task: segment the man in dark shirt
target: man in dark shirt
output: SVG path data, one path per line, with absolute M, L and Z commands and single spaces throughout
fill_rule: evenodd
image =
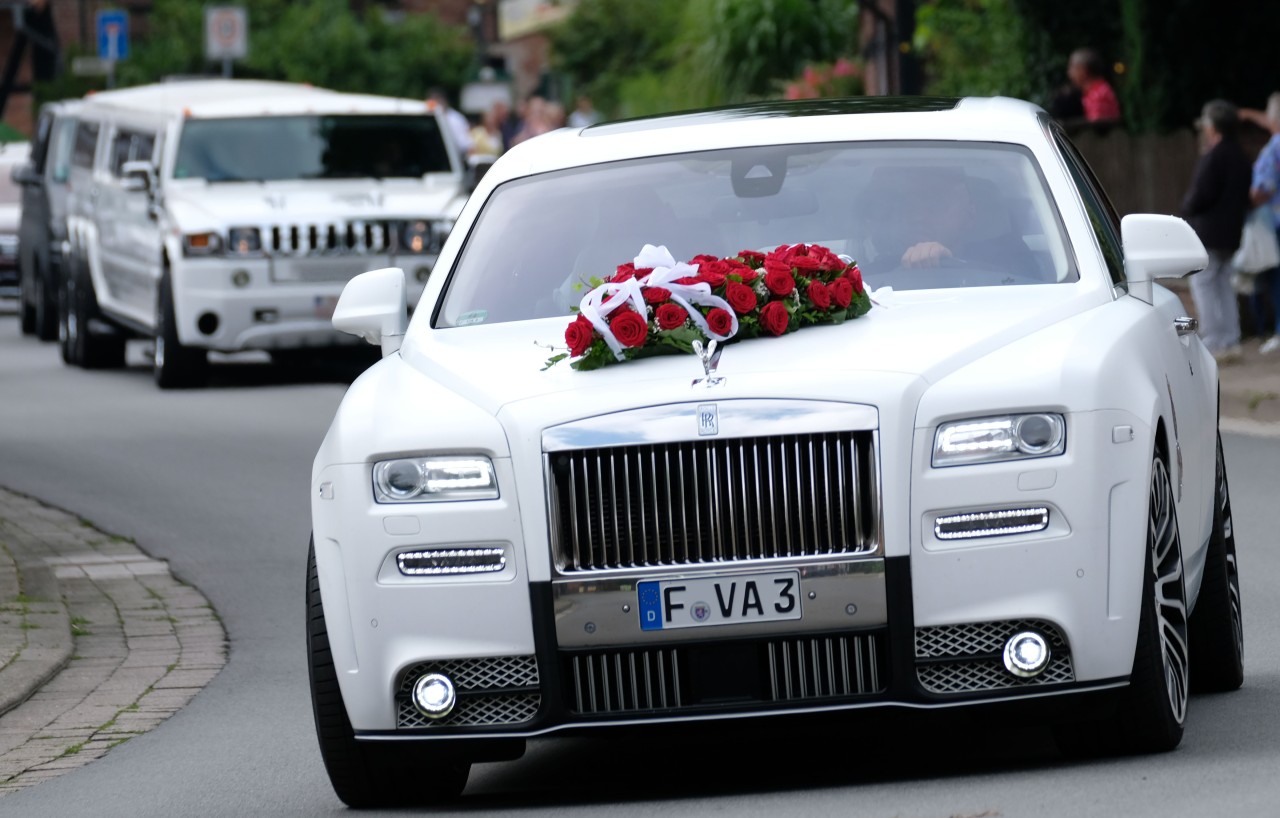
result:
M 1237 139 L 1238 111 L 1231 103 L 1218 99 L 1206 103 L 1197 124 L 1201 134 L 1202 154 L 1195 168 L 1190 186 L 1182 202 L 1182 213 L 1198 234 L 1208 253 L 1208 268 L 1191 276 L 1191 291 L 1199 315 L 1201 336 L 1206 346 L 1222 364 L 1235 363 L 1241 359 L 1239 318 L 1230 259 L 1238 247 L 1249 202 L 1251 165 Z

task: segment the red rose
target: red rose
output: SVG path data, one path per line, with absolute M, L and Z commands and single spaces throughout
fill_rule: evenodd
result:
M 762 308 L 759 315 L 760 324 L 765 331 L 775 336 L 779 336 L 787 331 L 790 321 L 790 315 L 782 301 L 771 301 Z
M 580 357 L 588 350 L 594 340 L 595 331 L 593 325 L 585 316 L 579 315 L 576 320 L 566 328 L 565 339 L 572 357 Z
M 706 316 L 708 326 L 713 333 L 722 336 L 727 336 L 733 330 L 733 317 L 729 312 L 721 308 L 712 308 Z
M 610 328 L 617 339 L 624 347 L 638 347 L 644 344 L 648 333 L 648 324 L 646 320 L 633 310 L 617 310 L 609 323 Z
M 637 273 L 633 263 L 628 262 L 617 267 L 614 275 L 611 281 L 618 282 L 622 282 L 636 277 Z
M 789 260 L 792 267 L 801 270 L 810 272 L 819 270 L 822 266 L 820 260 L 814 256 L 806 255 L 794 255 Z
M 791 274 L 791 265 L 783 255 L 771 254 L 765 258 L 763 265 L 766 275 L 769 273 L 780 273 Z
M 854 292 L 859 293 L 863 293 L 864 287 L 861 272 L 859 268 L 855 264 L 848 269 L 845 273 L 845 278 L 851 282 Z
M 745 284 L 734 282 L 728 282 L 726 289 L 725 298 L 737 314 L 744 314 L 749 312 L 757 306 L 757 296 L 753 289 Z
M 662 330 L 672 330 L 683 326 L 687 320 L 688 314 L 684 308 L 672 302 L 668 302 L 656 307 L 655 316 L 658 327 Z
M 700 264 L 698 277 L 702 280 L 707 282 L 713 287 L 719 287 L 724 285 L 726 274 L 731 271 L 730 267 L 722 261 L 715 259 Z
M 759 252 L 750 250 L 742 250 L 737 255 L 743 262 L 754 267 L 760 266 L 765 261 L 765 255 Z
M 671 282 L 678 285 L 690 286 L 701 283 L 703 283 L 701 279 L 697 277 L 684 277 Z
M 819 257 L 822 263 L 822 269 L 827 272 L 838 272 L 845 268 L 845 262 L 836 254 L 825 248 L 819 248 L 823 251 Z
M 775 295 L 783 297 L 789 296 L 794 291 L 795 283 L 793 276 L 789 268 L 768 270 L 764 277 L 764 283 L 766 288 Z
M 824 311 L 829 310 L 832 299 L 832 294 L 826 285 L 821 282 L 815 281 L 808 286 L 807 294 L 810 300 L 817 309 Z
M 669 290 L 661 287 L 644 287 L 643 292 L 644 300 L 650 304 L 660 304 L 666 301 L 670 298 L 671 294 Z
M 849 279 L 843 277 L 835 280 L 828 285 L 831 299 L 842 309 L 847 309 L 851 302 L 853 294 L 853 286 Z

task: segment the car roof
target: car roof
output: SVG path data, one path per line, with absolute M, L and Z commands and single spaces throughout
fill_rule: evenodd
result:
M 425 101 L 359 94 L 348 94 L 301 84 L 257 80 L 189 79 L 96 93 L 85 99 L 86 108 L 103 107 L 159 116 L 178 116 L 194 118 L 217 118 L 272 115 L 322 114 L 419 114 L 432 110 Z
M 1036 144 L 1045 141 L 1045 111 L 1031 103 L 1010 98 L 862 97 L 824 100 L 776 100 L 605 123 L 581 129 L 562 129 L 516 145 L 499 163 L 504 177 L 629 158 L 758 145 L 838 141 L 915 140 L 957 140 Z

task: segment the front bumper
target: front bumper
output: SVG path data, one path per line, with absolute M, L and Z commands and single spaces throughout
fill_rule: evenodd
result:
M 414 276 L 415 266 L 434 261 L 425 257 L 403 258 L 370 255 L 298 260 L 294 266 L 307 266 L 319 280 L 304 280 L 297 276 L 282 281 L 277 272 L 281 261 L 258 257 L 239 259 L 220 258 L 184 259 L 173 271 L 174 305 L 179 339 L 184 345 L 226 352 L 354 345 L 362 343 L 358 338 L 332 329 L 332 312 L 348 280 L 362 272 L 401 264 L 405 266 L 408 302 L 415 305 L 425 285 Z M 248 280 L 242 287 L 235 284 L 236 276 Z

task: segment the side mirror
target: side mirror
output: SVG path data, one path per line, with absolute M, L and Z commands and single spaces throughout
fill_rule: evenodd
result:
M 362 337 L 370 344 L 381 345 L 383 357 L 398 351 L 408 324 L 408 315 L 405 277 L 402 268 L 392 267 L 374 270 L 356 276 L 347 283 L 334 310 L 332 323 L 337 330 Z
M 18 185 L 37 185 L 42 181 L 39 173 L 36 169 L 34 163 L 29 161 L 14 166 L 10 173 L 11 180 Z
M 473 192 L 483 177 L 496 161 L 498 157 L 493 155 L 485 154 L 476 154 L 467 157 L 467 165 L 464 175 L 464 184 L 468 193 Z
M 1121 227 L 1126 273 L 1130 294 L 1148 303 L 1153 303 L 1152 282 L 1161 278 L 1179 278 L 1206 268 L 1208 261 L 1207 253 L 1199 237 L 1187 222 L 1175 216 L 1150 214 L 1131 214 L 1123 217 Z
M 156 171 L 149 161 L 138 160 L 124 162 L 121 168 L 121 180 L 123 189 L 129 191 L 144 191 L 151 192 L 156 188 Z

